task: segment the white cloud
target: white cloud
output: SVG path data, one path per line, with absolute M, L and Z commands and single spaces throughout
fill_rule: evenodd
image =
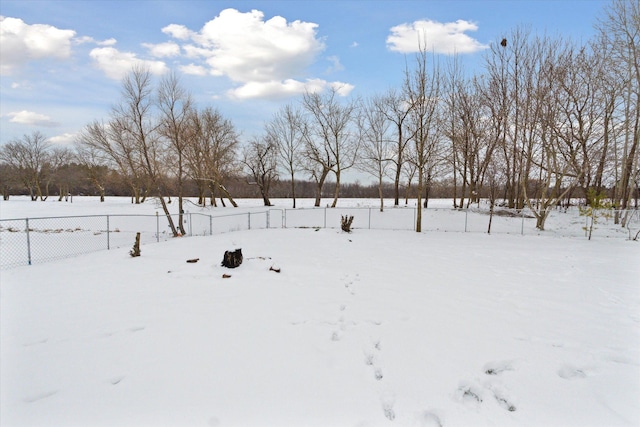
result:
M 387 45 L 390 50 L 405 53 L 418 52 L 421 46 L 427 50 L 442 54 L 471 53 L 488 48 L 465 33 L 469 31 L 476 31 L 478 28 L 476 24 L 463 20 L 457 20 L 456 22 L 444 23 L 428 20 L 420 20 L 409 24 L 402 24 L 391 28 L 391 33 L 387 38 Z
M 206 68 L 202 66 L 194 64 L 187 64 L 189 65 L 184 65 L 179 67 L 182 72 L 186 74 L 193 75 L 202 76 L 206 76 L 208 73 Z
M 162 32 L 180 40 L 187 40 L 191 38 L 197 34 L 193 32 L 186 27 L 182 25 L 175 24 L 171 24 L 161 29 Z
M 26 80 L 13 80 L 10 86 L 12 90 L 29 91 L 34 89 L 33 82 L 34 81 Z
M 29 61 L 46 58 L 65 59 L 71 55 L 71 42 L 76 33 L 72 30 L 63 30 L 49 25 L 39 24 L 29 25 L 20 19 L 0 16 L 0 52 L 0 75 L 8 75 L 14 73 L 18 68 Z
M 228 91 L 227 95 L 231 98 L 240 100 L 257 98 L 276 99 L 299 95 L 308 91 L 313 93 L 322 91 L 330 87 L 336 89 L 339 96 L 347 96 L 355 86 L 340 82 L 330 82 L 320 79 L 310 79 L 304 82 L 293 79 L 287 79 L 283 81 L 255 82 L 249 82 L 237 88 Z
M 191 42 L 182 46 L 182 50 L 188 58 L 202 61 L 202 65 L 192 64 L 183 67 L 184 72 L 201 75 L 206 66 L 207 73 L 214 76 L 225 76 L 240 85 L 227 93 L 231 98 L 242 99 L 264 97 L 270 98 L 302 93 L 312 80 L 300 81 L 300 77 L 305 75 L 308 68 L 325 48 L 324 43 L 316 36 L 317 24 L 299 21 L 287 22 L 285 18 L 278 16 L 265 20 L 263 12 L 255 10 L 244 14 L 234 9 L 224 9 L 217 17 L 206 23 L 199 32 L 194 32 L 181 25 L 171 24 L 161 30 L 177 39 Z M 335 58 L 334 67 L 340 67 L 339 61 Z M 323 82 L 324 88 L 331 83 Z
M 326 71 L 328 73 L 340 71 L 344 69 L 344 66 L 342 65 L 338 56 L 333 55 L 326 58 L 331 64 Z
M 342 82 L 331 82 L 329 86 L 336 90 L 336 93 L 341 96 L 348 96 L 350 92 L 354 89 L 354 86 L 350 84 Z
M 129 52 L 121 52 L 115 48 L 111 47 L 94 48 L 89 54 L 94 61 L 97 67 L 103 71 L 107 77 L 115 80 L 119 80 L 126 76 L 131 71 L 134 66 L 142 66 L 149 69 L 152 74 L 160 75 L 166 73 L 168 69 L 165 63 L 161 61 L 153 61 L 137 58 L 136 54 Z
M 185 53 L 186 57 L 194 59 L 203 58 L 207 58 L 212 56 L 215 54 L 211 50 L 204 48 L 198 47 L 191 44 L 182 45 L 182 49 Z
M 178 44 L 171 42 L 167 42 L 165 43 L 153 44 L 147 43 L 143 43 L 142 46 L 148 49 L 150 54 L 155 57 L 159 58 L 170 57 L 174 57 L 180 55 L 180 48 Z
M 96 44 L 100 46 L 112 46 L 116 44 L 117 42 L 118 41 L 114 38 L 109 38 L 109 39 L 102 41 L 97 41 Z
M 110 38 L 102 41 L 98 41 L 93 38 L 94 37 L 87 36 L 83 36 L 81 37 L 77 37 L 73 39 L 74 43 L 79 45 L 82 44 L 90 43 L 91 44 L 95 44 L 99 46 L 112 46 L 116 44 L 117 40 L 113 38 Z
M 255 10 L 248 13 L 241 13 L 234 9 L 226 9 L 221 12 L 219 16 L 208 22 L 202 29 L 197 39 L 203 47 L 209 47 L 215 54 L 206 61 L 216 74 L 225 75 L 235 81 L 243 82 L 281 80 L 300 74 L 313 62 L 318 53 L 324 49 L 324 44 L 315 37 L 317 24 L 298 21 L 289 23 L 282 17 L 276 16 L 266 21 L 262 12 Z
M 64 133 L 64 134 L 51 137 L 49 140 L 52 144 L 63 145 L 70 145 L 76 140 L 77 134 L 75 133 Z
M 351 48 L 355 48 L 359 46 L 359 43 L 355 41 L 350 45 Z
M 30 111 L 24 110 L 17 112 L 11 112 L 6 115 L 11 117 L 10 122 L 32 126 L 49 127 L 55 127 L 61 125 L 54 121 L 48 116 Z

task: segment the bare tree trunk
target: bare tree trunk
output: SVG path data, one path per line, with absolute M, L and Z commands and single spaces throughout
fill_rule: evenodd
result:
M 323 170 L 320 177 L 319 176 L 319 180 L 317 180 L 315 200 L 314 206 L 319 207 L 321 202 L 322 192 L 325 180 L 329 172 L 329 170 Z
M 295 179 L 294 175 L 295 175 L 294 171 L 292 169 L 291 176 L 291 188 L 293 204 L 293 209 L 297 208 L 296 207 L 296 202 L 295 183 Z
M 336 207 L 337 201 L 339 197 L 340 187 L 340 170 L 338 169 L 335 173 L 336 177 L 336 181 L 334 197 L 331 207 L 334 208 Z

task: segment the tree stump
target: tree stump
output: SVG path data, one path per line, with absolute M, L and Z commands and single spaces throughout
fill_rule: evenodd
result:
M 236 268 L 241 265 L 243 260 L 243 256 L 240 247 L 234 251 L 225 251 L 225 253 L 221 265 L 228 268 Z
M 137 232 L 135 242 L 133 247 L 130 252 L 130 254 L 132 257 L 136 257 L 140 256 L 141 253 L 140 248 L 140 232 Z
M 342 216 L 341 219 L 341 229 L 345 232 L 350 233 L 351 231 L 351 227 L 354 217 L 352 216 Z

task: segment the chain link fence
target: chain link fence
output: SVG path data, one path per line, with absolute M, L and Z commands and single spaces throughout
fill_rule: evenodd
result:
M 0 219 L 0 265 L 2 269 L 56 260 L 91 252 L 132 246 L 137 232 L 141 232 L 141 245 L 169 240 L 172 236 L 167 216 L 157 215 L 108 215 L 5 219 Z M 183 215 L 183 226 L 186 236 L 205 236 L 243 230 L 274 228 L 339 228 L 342 216 L 353 216 L 352 229 L 405 230 L 415 230 L 417 208 L 388 208 L 383 212 L 376 208 L 364 207 L 322 208 L 272 209 L 215 216 L 198 213 L 187 213 Z M 603 215 L 585 217 L 575 213 L 553 211 L 547 220 L 546 227 L 549 232 L 559 236 L 586 237 L 593 221 L 592 236 L 635 238 L 640 228 L 640 210 L 619 212 L 609 211 Z M 488 232 L 489 214 L 487 210 L 477 209 L 427 208 L 422 210 L 422 230 L 426 232 Z M 491 218 L 491 234 L 538 234 L 535 217 L 526 210 L 506 210 L 496 210 Z M 171 219 L 178 227 L 179 216 L 174 214 Z M 625 227 L 615 223 L 616 219 L 624 219 Z

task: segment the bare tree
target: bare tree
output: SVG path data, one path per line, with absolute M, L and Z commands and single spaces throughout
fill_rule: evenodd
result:
M 246 168 L 252 181 L 251 183 L 257 185 L 260 191 L 265 206 L 271 206 L 269 195 L 272 183 L 278 178 L 277 167 L 277 146 L 275 142 L 267 136 L 261 139 L 254 139 L 244 148 L 242 161 Z
M 608 67 L 611 73 L 615 73 L 621 84 L 621 90 L 618 95 L 620 99 L 622 112 L 622 147 L 620 151 L 619 174 L 616 184 L 615 200 L 616 206 L 623 210 L 628 208 L 631 197 L 633 185 L 633 177 L 636 172 L 640 155 L 638 147 L 640 143 L 640 5 L 637 1 L 613 0 L 611 4 L 605 8 L 602 18 L 598 21 L 597 26 L 600 32 L 601 45 L 606 49 L 606 57 L 610 60 Z M 622 218 L 622 226 L 625 226 L 626 218 Z
M 14 166 L 2 160 L 2 154 L 3 148 L 0 148 L 0 189 L 3 196 L 3 200 L 9 200 L 12 191 L 15 186 L 19 184 L 17 180 L 18 172 Z
M 159 131 L 168 143 L 168 150 L 165 156 L 166 160 L 172 167 L 172 175 L 176 181 L 176 194 L 178 201 L 178 226 L 181 234 L 185 235 L 183 216 L 184 212 L 183 197 L 183 190 L 186 173 L 186 161 L 185 154 L 188 146 L 193 140 L 189 137 L 188 130 L 190 113 L 193 107 L 193 103 L 190 94 L 182 87 L 178 78 L 175 74 L 171 74 L 161 80 L 158 90 L 158 106 L 161 115 Z
M 394 181 L 394 206 L 398 206 L 400 194 L 399 188 L 401 179 L 402 169 L 406 161 L 406 148 L 409 142 L 405 129 L 406 125 L 406 121 L 410 111 L 410 105 L 408 101 L 404 99 L 402 93 L 392 88 L 384 97 L 376 98 L 376 104 L 378 108 L 386 117 L 393 124 L 396 140 L 394 156 L 392 162 L 395 166 Z
M 219 111 L 209 107 L 201 111 L 191 111 L 189 127 L 189 137 L 192 143 L 187 146 L 186 156 L 190 176 L 198 183 L 201 201 L 204 202 L 204 187 L 209 188 L 211 199 L 211 205 L 216 206 L 215 198 L 217 193 L 221 193 L 221 200 L 224 206 L 223 196 L 227 198 L 233 206 L 238 207 L 224 184 L 225 178 L 235 173 L 240 169 L 236 163 L 236 152 L 238 145 L 238 135 L 232 123 L 221 115 Z
M 489 76 L 492 99 L 494 104 L 492 121 L 494 130 L 498 130 L 496 126 L 502 126 L 500 133 L 496 134 L 500 143 L 499 148 L 501 156 L 505 163 L 505 192 L 504 196 L 510 208 L 522 208 L 524 204 L 524 199 L 521 191 L 523 178 L 528 176 L 530 164 L 526 162 L 527 144 L 530 139 L 535 121 L 530 114 L 535 111 L 531 106 L 535 94 L 531 93 L 533 86 L 530 81 L 533 77 L 530 71 L 535 71 L 533 67 L 535 52 L 530 41 L 530 30 L 520 27 L 511 31 L 507 38 L 503 38 L 501 42 L 492 43 L 486 58 L 486 66 Z
M 439 114 L 440 110 L 440 74 L 438 65 L 434 63 L 429 68 L 428 55 L 425 49 L 421 47 L 420 51 L 416 54 L 415 69 L 410 72 L 408 68 L 405 73 L 404 87 L 405 97 L 409 101 L 411 109 L 409 116 L 409 124 L 411 139 L 413 143 L 413 157 L 411 161 L 415 164 L 418 180 L 417 201 L 416 232 L 421 232 L 422 226 L 422 216 L 423 194 L 433 177 L 431 173 L 435 167 L 439 153 L 441 133 L 441 127 Z
M 502 181 L 502 169 L 498 165 L 495 159 L 492 159 L 489 163 L 485 177 L 487 182 L 489 202 L 490 207 L 488 227 L 487 230 L 487 234 L 491 234 L 492 219 L 493 219 L 495 207 L 498 195 L 499 187 Z
M 291 105 L 287 104 L 278 111 L 266 125 L 267 138 L 276 144 L 279 162 L 289 175 L 291 182 L 291 195 L 293 202 L 293 208 L 296 208 L 296 191 L 295 178 L 296 172 L 302 168 L 301 158 L 304 147 L 304 138 L 303 131 L 305 127 L 303 123 L 304 119 L 302 112 Z
M 314 182 L 315 186 L 315 199 L 314 206 L 319 207 L 320 205 L 324 183 L 329 173 L 332 171 L 335 164 L 335 160 L 327 146 L 323 143 L 319 143 L 318 137 L 311 126 L 305 121 L 303 124 L 302 134 L 305 141 L 302 163 L 302 167 L 310 176 Z
M 50 172 L 47 181 L 48 182 L 52 182 L 58 187 L 58 201 L 68 201 L 72 186 L 77 183 L 77 178 L 76 169 L 71 167 L 71 163 L 74 157 L 73 152 L 68 148 L 59 146 L 51 148 L 49 166 Z M 48 195 L 49 184 L 47 183 L 46 187 L 46 191 Z
M 391 123 L 387 118 L 388 116 L 385 110 L 381 108 L 384 104 L 384 99 L 380 97 L 374 97 L 365 101 L 358 115 L 358 124 L 361 137 L 361 141 L 359 169 L 374 176 L 377 180 L 380 203 L 380 211 L 384 211 L 383 180 L 387 176 L 387 171 L 394 158 L 392 150 L 392 143 L 394 142 L 390 133 Z
M 602 69 L 601 56 L 592 54 L 586 47 L 567 46 L 557 60 L 555 80 L 557 88 L 554 92 L 554 100 L 559 108 L 555 129 L 558 136 L 565 146 L 576 152 L 571 157 L 574 162 L 573 169 L 579 177 L 578 185 L 587 199 L 597 179 L 600 187 L 602 178 L 597 178 L 605 164 L 598 165 L 597 158 L 603 160 L 606 155 L 607 144 L 604 144 L 603 123 L 607 114 L 606 89 L 601 83 L 602 77 Z M 599 194 L 600 189 L 594 193 Z M 591 200 L 586 200 L 589 205 Z
M 104 154 L 93 145 L 82 143 L 80 139 L 77 139 L 74 144 L 75 158 L 78 163 L 83 166 L 86 173 L 86 177 L 92 184 L 97 191 L 100 198 L 100 202 L 104 202 L 105 198 L 105 183 L 108 170 L 107 161 Z M 86 132 L 84 130 L 81 135 Z
M 491 134 L 491 111 L 487 109 L 482 95 L 485 81 L 474 78 L 469 81 L 458 79 L 449 82 L 447 98 L 449 122 L 445 132 L 451 143 L 451 163 L 454 167 L 454 185 L 456 181 L 455 175 L 460 174 L 462 185 L 459 204 L 454 201 L 454 206 L 464 207 L 464 199 L 468 195 L 467 208 L 470 203 L 479 202 L 483 179 L 494 151 L 497 141 Z
M 46 136 L 38 131 L 34 131 L 33 133 L 11 141 L 0 148 L 0 160 L 9 165 L 18 173 L 18 178 L 29 192 L 32 201 L 39 200 L 45 201 L 47 197 L 42 187 L 45 182 L 51 155 L 51 145 Z
M 305 137 L 307 157 L 313 165 L 311 171 L 318 184 L 318 194 L 329 171 L 333 171 L 336 178 L 336 185 L 332 207 L 336 206 L 339 195 L 342 172 L 354 166 L 356 161 L 359 143 L 358 135 L 353 122 L 356 106 L 356 102 L 349 102 L 345 104 L 340 103 L 338 99 L 338 92 L 337 88 L 332 88 L 325 95 L 307 92 L 303 97 L 303 106 L 309 116 L 308 125 L 304 133 Z M 316 200 L 316 206 L 319 206 L 319 195 Z
M 153 193 L 159 201 L 169 224 L 172 233 L 174 237 L 179 235 L 167 205 L 165 198 L 168 192 L 164 181 L 165 173 L 162 156 L 165 148 L 159 134 L 159 124 L 158 119 L 154 114 L 154 107 L 153 88 L 150 70 L 142 68 L 135 68 L 122 80 L 122 100 L 113 108 L 111 125 L 122 138 L 132 144 L 138 156 L 138 165 L 151 185 Z
M 580 154 L 580 145 L 577 139 L 563 136 L 574 124 L 572 119 L 563 114 L 563 92 L 561 88 L 567 78 L 566 69 L 562 67 L 561 58 L 566 58 L 568 47 L 559 40 L 553 40 L 546 38 L 540 38 L 535 40 L 534 49 L 535 55 L 529 56 L 529 76 L 525 90 L 531 98 L 527 103 L 530 109 L 524 109 L 523 114 L 528 120 L 520 125 L 523 130 L 522 136 L 525 140 L 525 159 L 527 166 L 522 177 L 522 190 L 525 202 L 536 218 L 536 227 L 541 230 L 545 230 L 545 222 L 552 208 L 582 180 L 585 172 L 577 159 Z M 534 203 L 529 195 L 529 170 L 538 177 L 538 193 Z
M 102 164 L 117 171 L 131 191 L 131 201 L 136 204 L 143 203 L 149 190 L 150 186 L 148 178 L 140 166 L 139 153 L 132 139 L 127 137 L 123 129 L 116 125 L 114 119 L 106 123 L 96 120 L 85 127 L 77 137 L 76 142 L 79 152 L 86 152 L 95 166 Z

